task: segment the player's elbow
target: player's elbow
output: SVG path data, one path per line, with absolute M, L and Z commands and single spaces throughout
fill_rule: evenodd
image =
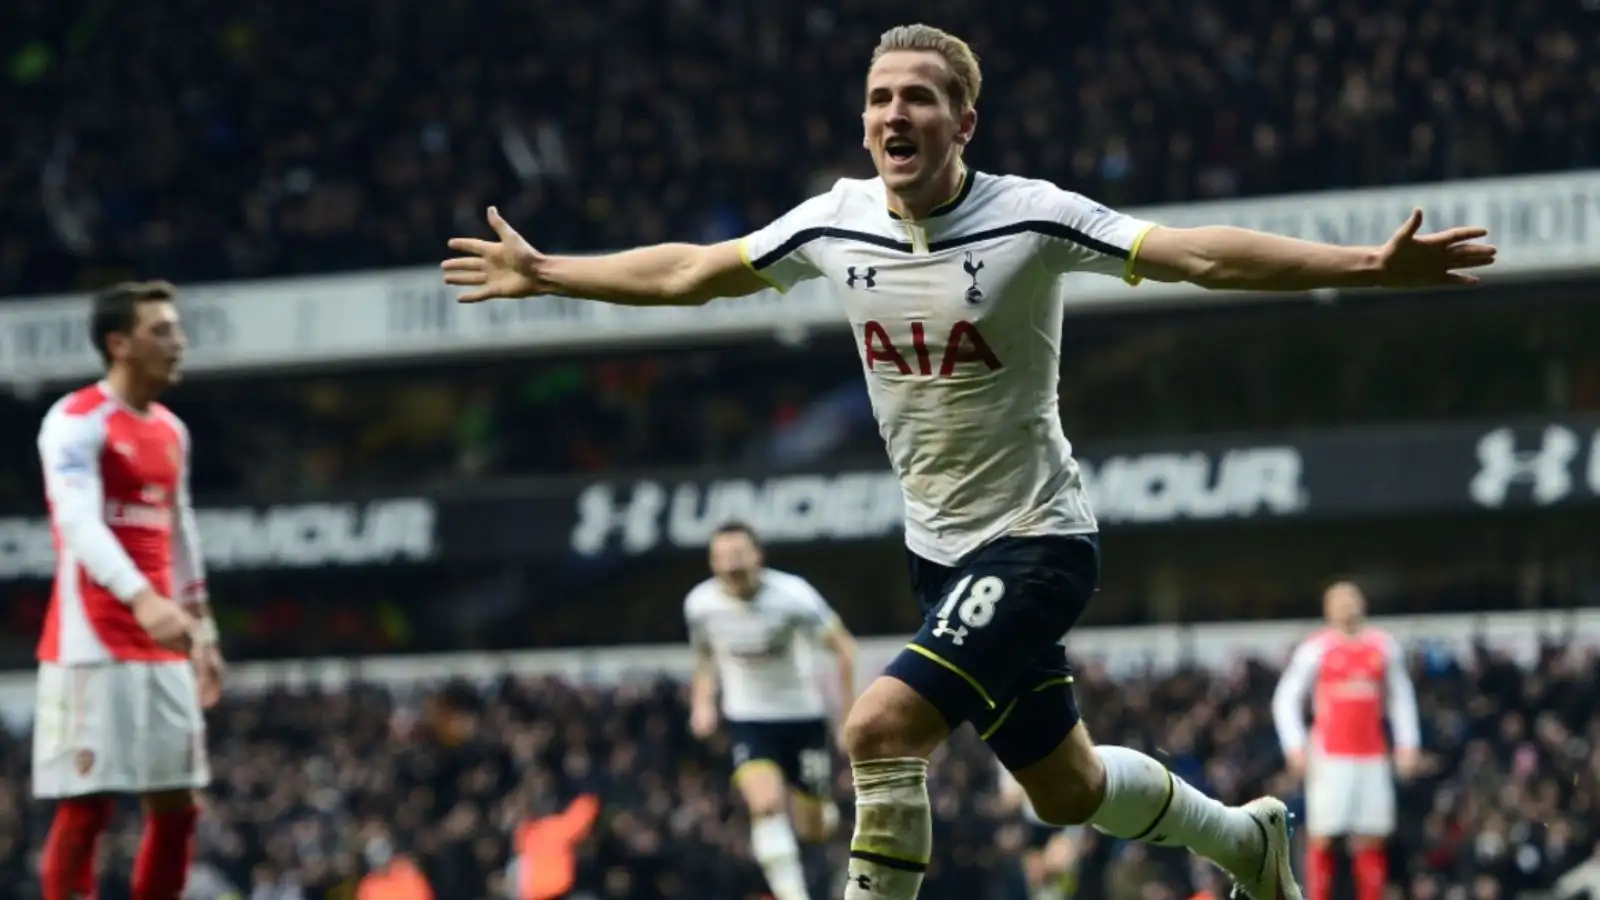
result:
M 70 503 L 60 503 L 54 512 L 53 522 L 64 549 L 79 559 L 85 558 L 105 527 L 101 512 L 84 504 Z
M 685 245 L 686 252 L 680 255 L 664 282 L 662 302 L 667 305 L 690 306 L 703 305 L 714 299 L 746 296 L 772 286 L 745 261 L 737 239 L 710 245 Z
M 684 251 L 669 270 L 661 283 L 660 298 L 662 305 L 683 306 L 702 306 L 717 297 L 718 267 L 714 247 L 691 245 L 685 245 Z
M 836 663 L 839 668 L 853 671 L 856 660 L 856 646 L 854 642 L 848 639 L 836 646 L 833 651 Z
M 1178 228 L 1161 226 L 1151 229 L 1140 243 L 1133 265 L 1134 273 L 1145 280 L 1168 283 L 1189 283 L 1209 289 L 1219 289 L 1227 286 L 1227 275 L 1216 254 L 1209 251 L 1214 241 L 1208 234 L 1209 228 Z
M 692 272 L 675 272 L 665 280 L 658 295 L 659 305 L 666 306 L 700 306 L 708 302 L 713 298 L 704 288 L 704 283 Z

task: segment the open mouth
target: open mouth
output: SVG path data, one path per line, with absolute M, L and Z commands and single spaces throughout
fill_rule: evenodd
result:
M 885 143 L 885 152 L 889 157 L 897 162 L 905 162 L 914 158 L 917 153 L 917 148 L 914 142 L 908 138 L 898 137 L 892 137 Z

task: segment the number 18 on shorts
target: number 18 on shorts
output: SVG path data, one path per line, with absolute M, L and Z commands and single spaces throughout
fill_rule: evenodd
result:
M 1098 585 L 1099 549 L 1096 535 L 1000 538 L 954 566 L 941 565 L 911 553 L 909 562 L 913 591 L 926 617 L 919 633 L 889 666 L 886 673 L 908 684 L 940 711 L 952 729 L 970 721 L 1009 769 L 1025 766 L 1049 753 L 1079 721 L 1071 690 L 1071 673 L 1060 640 L 1076 622 Z

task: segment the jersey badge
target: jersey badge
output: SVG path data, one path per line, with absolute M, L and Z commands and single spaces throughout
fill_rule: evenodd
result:
M 64 476 L 83 475 L 87 474 L 93 469 L 89 455 L 85 452 L 76 448 L 66 448 L 61 452 L 55 467 L 57 473 Z
M 971 284 L 966 291 L 965 298 L 968 303 L 974 305 L 980 304 L 984 298 L 984 294 L 978 283 L 979 274 L 984 267 L 984 262 L 980 260 L 975 261 L 972 252 L 968 251 L 965 255 L 964 270 L 971 279 Z

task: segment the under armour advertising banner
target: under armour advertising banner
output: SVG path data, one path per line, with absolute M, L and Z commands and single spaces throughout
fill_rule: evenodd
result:
M 1096 518 L 1104 529 L 1210 522 L 1321 519 L 1562 507 L 1600 501 L 1600 418 L 1425 425 L 1274 436 L 1199 437 L 1114 445 L 1084 441 L 1076 454 Z M 584 557 L 701 548 L 718 524 L 735 519 L 750 522 L 767 541 L 776 544 L 876 540 L 898 534 L 901 514 L 900 487 L 894 475 L 881 465 L 831 470 L 694 478 L 639 477 L 596 481 L 579 488 L 571 500 L 566 550 Z
M 395 568 L 445 564 L 525 563 L 540 559 L 636 556 L 657 551 L 702 550 L 715 527 L 732 519 L 746 520 L 772 545 L 898 541 L 903 514 L 900 484 L 881 458 L 801 471 L 756 471 L 680 477 L 647 473 L 601 480 L 558 480 L 531 484 L 493 481 L 456 491 L 300 502 L 258 503 L 199 497 L 199 522 L 207 567 L 216 572 Z M 1110 532 L 1139 527 L 1350 519 L 1576 507 L 1600 501 L 1600 417 L 1422 425 L 1280 435 L 1185 437 L 1138 442 L 1100 443 L 1087 438 L 1076 449 L 1088 499 L 1101 528 Z M 0 582 L 49 578 L 56 564 L 49 527 L 40 508 L 0 513 Z

